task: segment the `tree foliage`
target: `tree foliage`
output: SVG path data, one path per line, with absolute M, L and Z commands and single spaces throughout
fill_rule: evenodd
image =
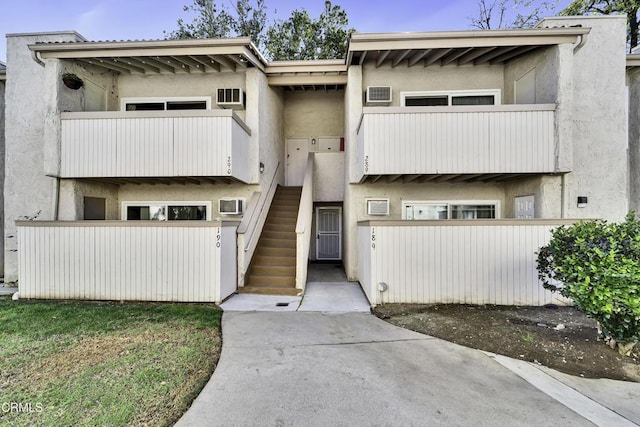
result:
M 218 5 L 215 0 L 194 0 L 191 5 L 184 6 L 184 11 L 194 15 L 192 22 L 186 22 L 182 19 L 177 20 L 178 28 L 170 33 L 165 32 L 165 37 L 170 39 L 211 38 L 238 36 L 249 36 L 259 49 L 263 50 L 271 60 L 330 59 L 345 57 L 348 36 L 355 30 L 348 28 L 348 14 L 338 5 L 334 5 L 328 0 L 324 1 L 324 10 L 317 19 L 313 19 L 304 8 L 294 10 L 287 19 L 275 21 L 271 26 L 267 26 L 267 9 L 264 0 L 236 0 L 230 13 L 223 5 Z
M 268 30 L 266 46 L 269 57 L 274 60 L 294 60 L 327 59 L 343 58 L 345 54 L 348 36 L 355 30 L 348 28 L 348 18 L 346 13 L 339 5 L 333 5 L 330 1 L 326 0 L 324 10 L 317 19 L 312 19 L 305 9 L 292 11 L 291 15 L 288 19 L 275 22 Z
M 638 45 L 639 39 L 639 30 L 640 22 L 638 18 L 638 14 L 640 10 L 640 1 L 636 0 L 574 0 L 559 14 L 564 15 L 581 15 L 598 14 L 602 15 L 617 14 L 627 14 L 628 34 L 627 41 L 631 50 Z
M 178 29 L 169 33 L 165 32 L 165 37 L 169 39 L 219 38 L 222 37 L 229 37 L 234 29 L 235 19 L 223 6 L 218 6 L 214 0 L 193 0 L 193 4 L 184 6 L 184 11 L 195 15 L 192 22 L 187 23 L 181 18 L 177 20 Z
M 579 310 L 597 321 L 600 325 L 602 337 L 624 354 L 629 354 L 634 346 L 640 339 L 640 221 L 631 212 L 622 223 L 609 223 L 602 221 L 580 222 L 567 227 L 562 226 L 552 231 L 551 242 L 538 251 L 537 266 L 539 276 L 545 288 L 572 300 Z
M 483 30 L 510 28 L 530 28 L 536 25 L 539 20 L 546 14 L 553 14 L 559 0 L 545 0 L 541 1 L 527 0 L 480 0 L 478 4 L 478 16 L 469 18 L 472 28 Z

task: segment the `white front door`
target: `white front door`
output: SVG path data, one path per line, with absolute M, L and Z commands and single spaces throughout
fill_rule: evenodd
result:
M 341 250 L 342 246 L 341 241 L 341 231 L 342 207 L 317 207 L 316 212 L 317 238 L 316 247 L 316 260 L 341 260 Z
M 304 179 L 305 169 L 309 151 L 309 143 L 308 138 L 295 138 L 286 140 L 286 173 L 285 186 L 302 186 Z

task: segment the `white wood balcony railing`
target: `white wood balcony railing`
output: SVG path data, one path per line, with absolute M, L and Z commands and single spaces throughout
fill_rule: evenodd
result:
M 556 159 L 555 105 L 551 104 L 536 105 L 462 106 L 448 107 L 374 107 L 364 108 L 358 132 L 358 181 L 369 175 L 420 174 L 504 174 L 549 173 L 557 172 Z
M 64 178 L 155 177 L 227 177 L 251 184 L 257 174 L 258 162 L 252 162 L 250 130 L 232 110 L 214 110 L 210 111 L 170 111 L 61 113 L 62 124 L 60 176 Z

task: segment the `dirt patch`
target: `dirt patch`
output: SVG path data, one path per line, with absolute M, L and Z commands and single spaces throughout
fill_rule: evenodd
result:
M 542 307 L 478 306 L 448 304 L 443 305 L 388 304 L 375 307 L 374 312 L 380 318 L 398 326 L 466 346 L 544 365 L 565 373 L 590 378 L 606 378 L 640 382 L 640 348 L 636 347 L 631 357 L 623 357 L 598 340 L 595 322 L 571 307 L 546 308 Z

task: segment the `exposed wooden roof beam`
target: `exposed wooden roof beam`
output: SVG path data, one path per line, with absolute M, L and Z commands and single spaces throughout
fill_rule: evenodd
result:
M 402 177 L 401 173 L 396 175 L 391 175 L 387 177 L 387 181 L 388 183 L 392 183 Z
M 247 62 L 243 61 L 238 57 L 237 57 L 234 55 L 226 55 L 224 56 L 227 60 L 229 58 L 238 65 L 242 68 L 247 68 Z
M 368 52 L 367 51 L 363 51 L 360 57 L 359 56 L 358 64 L 361 65 L 363 64 Z
M 517 46 L 506 46 L 495 49 L 484 55 L 482 55 L 473 61 L 474 65 L 479 65 L 488 62 L 497 57 L 501 55 L 510 51 L 514 50 Z
M 109 61 L 102 60 L 84 59 L 76 59 L 76 61 L 89 64 L 95 66 L 101 67 L 109 70 L 129 74 L 131 74 L 131 70 L 123 67 L 118 66 L 114 64 Z
M 122 58 L 106 58 L 105 61 L 106 62 L 137 73 L 143 74 L 147 73 L 145 69 L 131 64 L 126 62 L 126 59 Z
M 441 175 L 435 180 L 437 183 L 446 182 L 454 179 L 460 176 L 459 174 L 450 174 L 445 175 Z
M 139 67 L 143 69 L 147 72 L 160 73 L 160 68 L 152 64 L 148 63 L 145 61 L 141 61 L 134 58 L 122 58 L 122 62 L 123 61 L 131 65 Z
M 400 51 L 399 54 L 397 54 L 396 58 L 393 59 L 392 64 L 392 68 L 393 68 L 400 64 L 412 50 L 408 49 L 406 50 Z
M 441 175 L 424 175 L 419 181 L 420 183 L 424 183 L 432 181 L 438 178 Z
M 459 58 L 463 56 L 465 54 L 473 50 L 473 48 L 470 48 L 466 49 L 461 49 L 457 51 L 455 50 L 442 59 L 441 65 L 444 66 L 449 64 L 455 61 Z
M 171 56 L 172 57 L 167 57 L 167 62 L 170 64 L 175 64 L 176 69 L 183 72 L 190 73 L 191 73 L 191 67 L 187 64 L 180 61 L 175 57 Z
M 455 183 L 463 182 L 472 181 L 476 178 L 482 176 L 482 174 L 475 174 L 467 175 L 469 174 L 465 175 L 462 175 L 457 178 L 453 179 L 452 182 Z
M 514 51 L 505 54 L 495 58 L 489 62 L 492 64 L 505 62 L 517 56 L 522 55 L 530 51 L 534 50 L 538 48 L 538 46 L 526 46 L 514 50 Z
M 453 50 L 454 49 L 437 49 L 430 53 L 425 60 L 424 66 L 426 67 L 433 64 L 439 60 L 444 56 Z
M 175 68 L 162 61 L 162 59 L 157 57 L 156 58 L 146 57 L 133 57 L 133 59 L 150 64 L 162 70 L 163 70 L 167 71 L 171 73 L 175 73 Z
M 378 57 L 376 61 L 376 68 L 381 66 L 382 64 L 386 59 L 390 52 L 390 50 L 387 50 L 380 52 Z
M 97 68 L 110 72 L 118 72 L 116 73 L 124 72 L 128 74 L 131 73 L 127 70 L 125 71 L 118 69 L 111 68 L 99 63 L 98 61 L 85 59 L 76 59 L 72 61 L 74 61 L 80 64 L 83 64 L 90 65 Z
M 380 180 L 383 176 L 384 175 L 377 175 L 377 176 L 373 178 L 372 183 L 374 183 Z
M 218 64 L 213 62 L 213 65 L 209 59 L 205 60 L 195 56 L 189 56 L 188 58 L 199 64 L 204 67 L 205 71 L 214 71 L 219 72 L 220 68 Z
M 421 60 L 433 50 L 431 49 L 425 49 L 417 53 L 412 57 L 410 58 L 408 62 L 408 66 L 411 67 L 418 63 Z
M 201 64 L 193 60 L 186 56 L 172 56 L 171 58 L 189 67 L 193 70 L 199 71 L 203 73 L 207 72 L 206 71 L 205 67 Z
M 495 47 L 486 47 L 484 48 L 476 48 L 472 50 L 468 53 L 459 58 L 458 57 L 457 65 L 464 65 L 474 60 L 482 55 L 486 54 L 497 48 Z
M 413 181 L 422 176 L 423 175 L 417 174 L 413 174 L 415 175 L 405 175 L 403 178 L 403 182 L 405 183 L 409 183 Z
M 231 71 L 235 71 L 236 67 L 235 63 L 219 55 L 207 55 L 209 58 L 227 68 L 231 70 Z

